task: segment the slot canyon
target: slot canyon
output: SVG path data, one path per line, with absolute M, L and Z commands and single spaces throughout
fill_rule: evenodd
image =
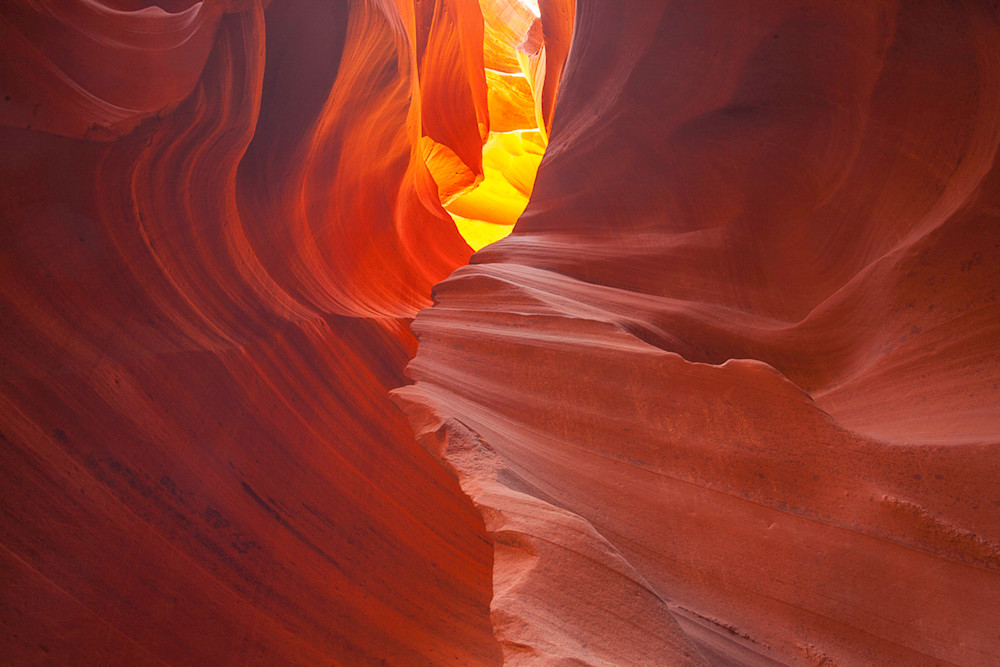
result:
M 436 665 L 993 666 L 1000 662 L 1000 5 L 990 0 L 4 0 L 0 19 L 0 665 Z

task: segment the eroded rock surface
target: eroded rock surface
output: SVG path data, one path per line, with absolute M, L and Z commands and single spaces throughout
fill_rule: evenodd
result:
M 1000 34 L 995 9 L 918 3 L 601 3 L 580 1 L 574 42 L 532 200 L 512 235 L 486 248 L 434 290 L 436 306 L 419 314 L 413 326 L 421 342 L 408 372 L 416 383 L 397 392 L 427 446 L 449 464 L 482 513 L 495 546 L 493 615 L 510 664 L 555 664 L 569 656 L 588 664 L 673 664 L 689 642 L 712 664 L 994 664 L 1000 657 L 995 617 L 1000 607 L 1000 169 L 996 164 L 1000 110 Z M 676 622 L 643 627 L 666 605 Z M 571 638 L 552 643 L 553 626 L 575 628 Z M 657 642 L 677 652 L 672 658 L 649 656 Z M 567 621 L 566 596 L 573 595 L 579 614 Z M 622 561 L 638 593 L 625 592 Z
M 16 0 L 0 7 L 0 558 L 0 661 L 12 664 L 714 664 L 998 664 L 1000 655 L 1000 167 L 1000 19 L 991 3 L 541 0 L 539 21 L 506 0 L 241 1 Z M 473 255 L 440 202 L 482 181 L 489 132 L 525 126 L 528 94 L 547 146 L 528 207 L 511 236 Z M 489 84 L 521 66 L 500 44 L 516 44 L 532 78 L 499 95 Z

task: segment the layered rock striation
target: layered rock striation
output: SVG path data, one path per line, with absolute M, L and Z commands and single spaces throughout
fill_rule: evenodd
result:
M 0 653 L 8 664 L 714 664 L 994 664 L 1000 660 L 1000 189 L 1000 19 L 990 3 L 653 1 L 541 0 L 536 21 L 520 3 L 497 0 L 237 1 L 19 0 L 0 8 L 0 559 Z M 511 220 L 472 196 L 490 177 L 498 135 L 533 124 L 531 168 L 546 147 L 535 182 L 514 179 L 529 203 L 512 235 L 473 254 L 443 205 L 465 196 L 487 225 Z
M 415 384 L 395 392 L 427 447 L 452 469 L 482 514 L 495 548 L 493 625 L 509 664 L 760 664 L 994 664 L 1000 656 L 995 620 L 1000 604 L 1000 364 L 1000 172 L 996 160 L 1000 111 L 1000 33 L 995 9 L 922 3 L 627 3 L 582 2 L 548 145 L 530 204 L 511 236 L 485 248 L 434 290 L 435 306 L 417 316 L 418 353 L 408 370 Z
M 0 310 L 0 406 L 1 662 L 8 664 L 496 664 L 500 658 L 488 616 L 492 554 L 481 521 L 452 479 L 420 448 L 388 396 L 416 345 L 403 319 L 428 303 L 429 289 L 471 254 L 443 207 L 418 145 L 426 132 L 481 170 L 477 109 L 485 109 L 485 85 L 476 103 L 470 84 L 458 110 L 426 81 L 468 77 L 455 53 L 468 53 L 482 79 L 481 33 L 463 46 L 458 28 L 442 21 L 452 4 L 290 1 L 261 3 L 8 3 L 0 12 L 2 31 Z

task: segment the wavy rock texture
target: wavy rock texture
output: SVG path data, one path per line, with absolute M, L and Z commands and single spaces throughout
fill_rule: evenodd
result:
M 455 156 L 466 174 L 480 172 L 486 100 L 482 61 L 482 23 L 476 3 L 358 3 L 287 0 L 270 5 L 178 2 L 142 8 L 88 1 L 7 3 L 0 11 L 2 30 L 0 307 L 4 324 L 0 355 L 1 506 L 0 662 L 7 664 L 497 664 L 501 658 L 489 622 L 491 551 L 481 520 L 451 477 L 421 449 L 388 397 L 416 345 L 403 320 L 428 303 L 429 290 L 472 253 L 445 212 L 419 143 L 428 137 Z
M 481 512 L 495 548 L 493 626 L 510 664 L 774 664 L 996 664 L 1000 659 L 1000 367 L 1000 166 L 1000 26 L 995 8 L 971 3 L 605 3 L 582 0 L 548 145 L 529 206 L 511 236 L 486 248 L 434 290 L 436 306 L 419 314 L 413 326 L 421 342 L 408 372 L 416 383 L 396 392 L 424 444 L 450 467 Z
M 593 664 L 994 664 L 1000 661 L 1000 269 L 1000 19 L 991 3 L 541 0 L 538 22 L 506 0 L 231 1 L 16 0 L 0 7 L 0 439 L 0 654 L 5 664 Z M 511 236 L 473 255 L 441 204 L 486 178 L 490 136 L 534 121 L 548 144 L 528 207 Z M 503 78 L 521 67 L 530 74 L 523 85 Z

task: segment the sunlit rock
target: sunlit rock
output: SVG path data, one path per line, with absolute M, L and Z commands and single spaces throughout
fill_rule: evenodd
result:
M 1000 664 L 1000 168 L 1000 25 L 991 3 L 788 1 L 357 0 L 12 0 L 0 6 L 0 463 L 0 660 L 3 664 L 354 665 L 913 665 Z

